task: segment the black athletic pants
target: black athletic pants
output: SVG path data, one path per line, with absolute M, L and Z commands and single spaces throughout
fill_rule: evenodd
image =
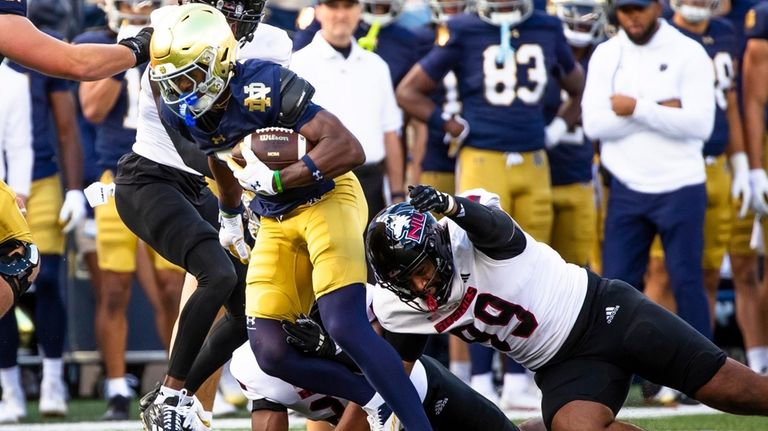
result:
M 244 311 L 244 291 L 246 267 L 233 258 L 220 245 L 218 239 L 218 201 L 206 186 L 204 178 L 150 160 L 134 153 L 129 153 L 121 158 L 118 168 L 115 195 L 117 209 L 123 222 L 140 238 L 166 259 L 180 266 L 198 279 L 198 287 L 181 312 L 176 340 L 170 358 L 168 375 L 177 379 L 186 380 L 194 362 L 200 353 L 196 368 L 201 367 L 205 370 L 186 386 L 193 393 L 207 376 L 225 362 L 235 348 L 247 340 Z M 209 349 L 202 353 L 201 348 L 221 305 L 227 308 L 227 317 L 212 331 Z

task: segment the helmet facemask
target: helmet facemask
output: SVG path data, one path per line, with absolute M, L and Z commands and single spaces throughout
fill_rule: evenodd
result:
M 605 9 L 602 3 L 592 0 L 567 0 L 554 3 L 556 14 L 563 24 L 564 33 L 568 42 L 572 46 L 582 48 L 591 45 L 596 44 L 602 40 L 604 36 L 604 32 L 607 21 Z
M 146 26 L 150 24 L 150 13 L 162 5 L 162 0 L 107 0 L 103 7 L 107 17 L 107 22 L 109 29 L 116 33 L 120 32 L 121 27 L 129 25 L 140 27 Z
M 258 25 L 261 21 L 264 15 L 265 0 L 247 0 L 237 1 L 215 0 L 182 0 L 182 3 L 198 3 L 207 4 L 221 11 L 228 21 L 236 39 L 242 45 L 253 40 L 253 35 Z
M 381 27 L 385 27 L 395 20 L 402 12 L 404 0 L 361 0 L 360 3 L 362 10 L 362 20 L 368 24 L 372 24 L 377 21 Z
M 190 119 L 197 119 L 211 108 L 216 100 L 224 91 L 228 82 L 216 75 L 214 69 L 218 51 L 217 48 L 210 47 L 202 52 L 194 62 L 174 72 L 160 76 L 156 76 L 155 69 L 151 69 L 151 79 L 158 82 L 163 100 L 168 107 L 177 115 L 186 121 Z
M 681 15 L 687 22 L 694 24 L 700 23 L 708 20 L 713 16 L 714 12 L 719 6 L 719 0 L 673 0 L 669 3 L 673 10 Z
M 465 0 L 430 0 L 430 5 L 432 22 L 440 24 L 446 23 L 452 16 L 468 12 L 469 10 L 469 3 Z
M 496 26 L 500 26 L 513 27 L 525 21 L 532 14 L 534 9 L 532 0 L 477 0 L 476 5 L 477 13 L 480 18 L 489 23 Z
M 368 256 L 379 284 L 397 295 L 401 300 L 414 309 L 424 312 L 433 312 L 446 303 L 450 296 L 454 270 L 449 235 L 446 227 L 437 223 L 431 214 L 418 212 L 410 204 L 398 204 L 386 209 L 376 217 L 368 228 L 366 242 Z M 435 271 L 426 286 L 434 289 L 434 294 L 415 292 L 412 279 L 416 272 L 428 259 Z

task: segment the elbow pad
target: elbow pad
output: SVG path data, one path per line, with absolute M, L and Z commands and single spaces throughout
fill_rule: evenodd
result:
M 280 127 L 293 128 L 301 117 L 309 105 L 315 92 L 314 88 L 310 83 L 286 68 L 280 68 L 280 89 L 281 103 L 278 121 Z

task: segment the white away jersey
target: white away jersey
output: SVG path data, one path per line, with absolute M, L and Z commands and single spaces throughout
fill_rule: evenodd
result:
M 324 420 L 335 423 L 341 416 L 348 401 L 341 398 L 315 393 L 266 374 L 259 366 L 248 342 L 246 342 L 233 353 L 230 368 L 231 373 L 240 382 L 244 395 L 251 401 L 265 399 L 283 405 L 312 420 Z M 409 377 L 416 388 L 422 402 L 424 401 L 427 391 L 427 379 L 423 364 L 417 360 Z
M 135 142 L 132 148 L 134 152 L 155 162 L 176 168 L 197 175 L 202 175 L 185 164 L 167 134 L 160 120 L 150 86 L 149 75 L 149 67 L 144 72 L 141 81 L 141 93 L 139 99 L 139 118 Z M 271 61 L 287 67 L 291 61 L 292 43 L 286 32 L 271 25 L 260 23 L 255 32 L 253 40 L 238 50 L 238 59 L 245 59 L 257 58 L 263 60 Z M 151 18 L 153 23 L 157 22 L 179 6 L 167 6 L 152 12 Z
M 404 303 L 392 292 L 383 288 L 375 289 L 373 309 L 382 326 L 390 331 L 399 333 L 432 334 L 450 332 L 469 342 L 478 342 L 504 352 L 527 368 L 534 370 L 544 364 L 556 354 L 567 338 L 578 316 L 586 295 L 588 277 L 585 269 L 565 262 L 555 251 L 545 244 L 538 242 L 518 228 L 517 234 L 525 234 L 526 246 L 518 256 L 504 260 L 493 260 L 474 247 L 465 231 L 447 217 L 439 222 L 448 226 L 454 259 L 454 274 L 449 301 L 433 314 L 417 311 Z M 499 206 L 498 196 L 476 188 L 463 194 L 488 206 Z

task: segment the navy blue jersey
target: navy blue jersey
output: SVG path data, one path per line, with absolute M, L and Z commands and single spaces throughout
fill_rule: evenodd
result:
M 735 70 L 735 64 L 737 64 L 738 39 L 732 25 L 726 20 L 719 18 L 713 18 L 710 22 L 706 32 L 702 35 L 689 32 L 676 26 L 683 34 L 703 45 L 714 64 L 716 80 L 715 84 L 716 108 L 714 128 L 711 136 L 704 146 L 703 152 L 704 156 L 718 156 L 724 153 L 729 140 L 729 127 L 727 119 L 727 92 L 735 88 L 736 83 Z
M 395 22 L 380 29 L 375 53 L 379 55 L 387 64 L 390 70 L 393 85 L 395 88 L 410 69 L 421 57 L 424 53 L 424 46 L 421 37 L 409 29 Z M 320 24 L 316 19 L 306 28 L 297 32 L 293 39 L 293 49 L 296 51 L 308 45 L 313 39 L 316 33 L 320 28 Z M 366 35 L 370 26 L 361 20 L 353 36 L 357 39 Z
M 578 124 L 561 138 L 561 144 L 547 151 L 549 162 L 552 186 L 557 186 L 588 182 L 592 180 L 592 167 L 594 151 L 593 145 L 583 132 L 582 125 Z M 554 119 L 565 97 L 557 80 L 557 71 L 547 86 L 545 94 L 545 117 L 548 124 Z M 579 61 L 585 72 L 586 72 L 591 52 Z
M 449 157 L 448 152 L 448 146 L 444 141 L 445 132 L 439 127 L 428 127 L 426 150 L 421 163 L 421 170 L 432 172 L 455 172 L 455 158 Z M 438 84 L 435 90 L 430 94 L 430 98 L 435 105 L 444 112 L 455 114 L 461 114 L 461 105 L 458 99 L 458 89 L 455 74 L 449 72 Z M 434 25 L 419 27 L 415 32 L 421 41 L 436 40 L 436 29 Z M 446 97 L 450 93 L 450 100 Z
M 27 8 L 27 0 L 0 0 L 0 15 L 9 14 L 15 15 L 26 16 Z
M 459 84 L 459 91 L 463 105 L 463 115 L 470 125 L 469 135 L 464 145 L 491 150 L 509 152 L 526 152 L 544 148 L 544 133 L 545 123 L 543 105 L 544 92 L 552 72 L 557 69 L 564 76 L 571 72 L 575 66 L 575 60 L 563 34 L 562 23 L 556 18 L 535 10 L 531 17 L 511 30 L 510 42 L 513 52 L 500 63 L 496 61 L 500 50 L 500 27 L 492 25 L 473 15 L 463 15 L 455 17 L 448 22 L 450 37 L 445 45 L 434 47 L 420 63 L 427 74 L 435 81 L 439 81 L 451 70 L 455 71 Z
M 201 149 L 208 155 L 231 148 L 248 135 L 261 128 L 277 126 L 281 103 L 280 86 L 280 66 L 274 63 L 254 59 L 236 63 L 235 73 L 228 86 L 232 94 L 214 130 L 209 132 L 196 127 L 187 128 L 178 116 L 171 111 L 167 106 L 163 105 L 160 114 L 163 121 L 182 130 L 186 129 Z M 282 215 L 300 205 L 320 197 L 334 187 L 333 180 L 328 179 L 305 187 L 290 189 L 274 196 L 257 195 L 251 204 L 252 209 L 260 215 L 274 217 Z M 297 132 L 323 108 L 311 102 L 293 129 Z M 210 112 L 205 115 L 215 115 L 218 113 Z
M 94 143 L 98 159 L 98 165 L 101 171 L 108 170 L 116 172 L 118 159 L 130 151 L 135 140 L 138 117 L 138 100 L 140 93 L 140 79 L 146 65 L 130 69 L 110 78 L 121 82 L 121 89 L 118 98 L 110 111 L 101 123 L 95 125 L 96 134 Z M 88 31 L 76 37 L 73 43 L 88 43 L 113 44 L 117 41 L 115 33 L 107 29 Z
M 729 13 L 723 17 L 730 22 L 734 29 L 739 46 L 738 57 L 741 58 L 746 44 L 746 38 L 749 38 L 749 12 L 753 7 L 757 7 L 761 2 L 761 0 L 740 0 L 736 1 L 731 1 L 731 7 Z M 765 10 L 765 5 L 761 7 Z
M 744 33 L 746 38 L 768 39 L 768 2 L 761 2 L 757 4 L 746 13 L 744 20 Z
M 29 75 L 32 110 L 33 143 L 34 159 L 32 180 L 36 180 L 50 176 L 59 171 L 55 147 L 58 141 L 58 137 L 50 107 L 49 94 L 55 92 L 70 91 L 70 83 L 62 79 L 50 77 L 12 62 L 8 62 L 9 66 L 21 73 Z M 54 33 L 46 32 L 52 36 L 62 38 Z

